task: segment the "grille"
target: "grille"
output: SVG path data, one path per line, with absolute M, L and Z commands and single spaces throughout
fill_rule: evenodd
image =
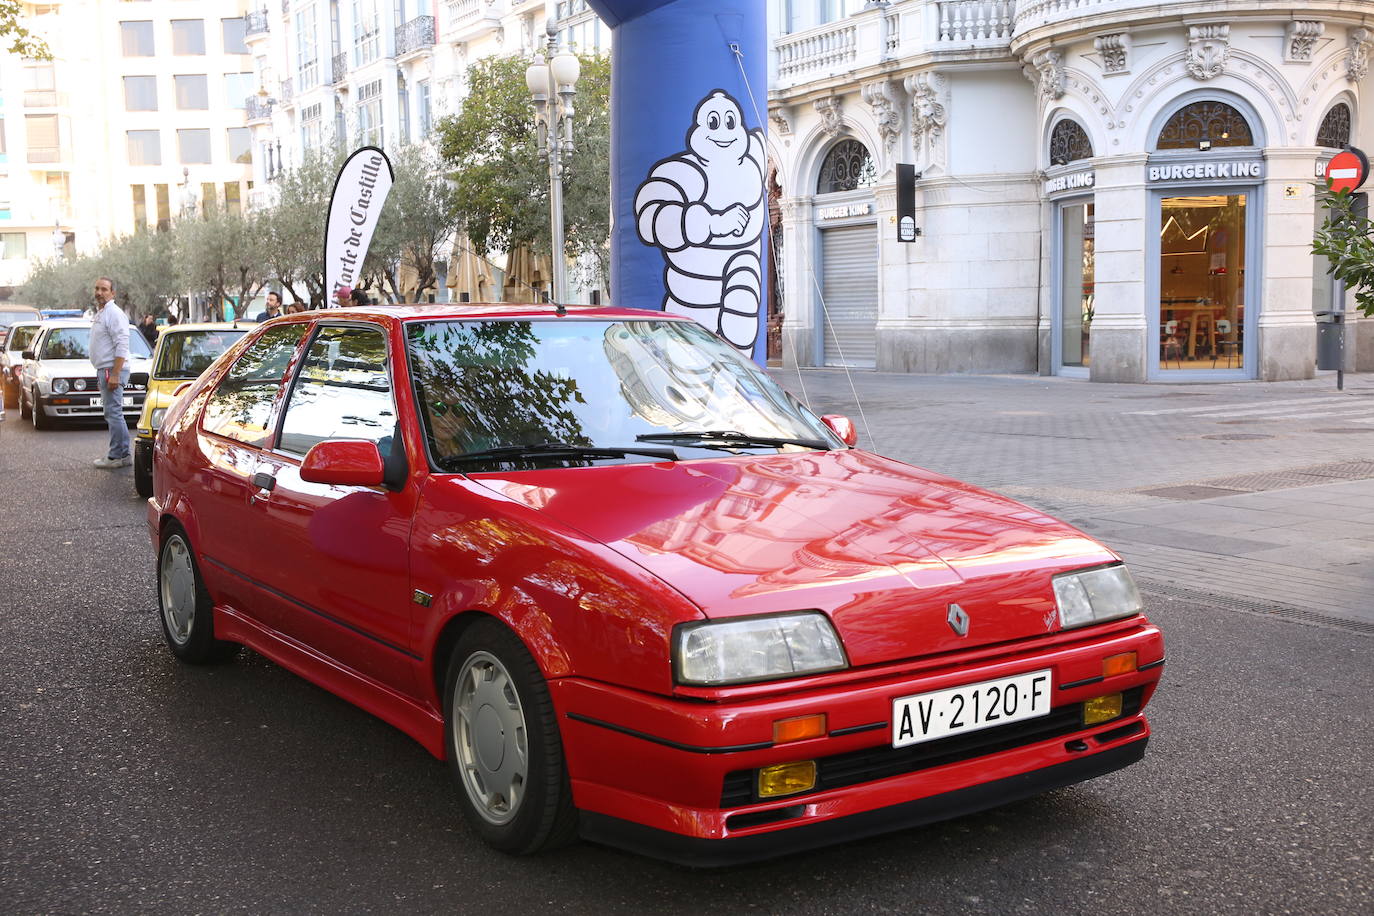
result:
M 817 759 L 817 784 L 814 793 L 893 777 L 988 755 L 1082 731 L 1082 703 L 1055 708 L 1049 715 L 1009 725 L 900 748 L 885 745 Z M 744 806 L 760 801 L 755 794 L 755 769 L 732 771 L 725 777 L 721 804 L 723 808 Z M 1123 717 L 1134 715 L 1140 711 L 1143 686 L 1123 691 Z M 789 800 L 804 796 L 786 796 Z

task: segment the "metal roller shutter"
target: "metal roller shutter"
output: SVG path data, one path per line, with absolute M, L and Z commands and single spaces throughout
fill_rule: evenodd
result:
M 822 289 L 824 311 L 820 318 L 824 343 L 823 361 L 826 366 L 847 366 L 855 368 L 874 368 L 876 364 L 876 324 L 878 308 L 877 269 L 877 228 L 870 225 L 822 230 L 821 236 L 822 256 Z

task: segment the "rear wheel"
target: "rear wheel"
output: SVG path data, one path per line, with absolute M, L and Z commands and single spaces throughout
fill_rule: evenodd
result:
M 46 414 L 40 403 L 37 391 L 35 388 L 31 394 L 30 417 L 32 421 L 34 428 L 40 430 L 45 430 L 53 428 L 54 423 Z
M 501 851 L 524 855 L 564 845 L 575 838 L 577 820 L 555 713 L 548 688 L 533 658 L 515 634 L 493 619 L 474 623 L 459 639 L 450 658 L 445 684 L 446 739 L 449 761 L 461 790 L 465 814 L 486 842 Z
M 218 640 L 214 637 L 212 602 L 202 580 L 187 535 L 177 525 L 167 532 L 159 554 L 158 571 L 158 596 L 163 635 L 171 651 L 178 659 L 193 664 L 215 663 L 227 660 L 241 650 L 239 645 Z

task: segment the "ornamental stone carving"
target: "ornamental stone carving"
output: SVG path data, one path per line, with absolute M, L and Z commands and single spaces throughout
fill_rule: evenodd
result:
M 1098 36 L 1094 41 L 1094 47 L 1102 57 L 1104 73 L 1109 75 L 1129 72 L 1129 61 L 1130 37 L 1128 33 L 1123 32 Z
M 790 110 L 786 108 L 771 108 L 769 112 L 769 117 L 776 134 L 785 136 L 792 134 L 792 124 L 790 118 Z
M 1312 20 L 1295 20 L 1287 24 L 1285 42 L 1285 60 L 1290 62 L 1311 63 L 1317 39 L 1324 33 L 1324 22 Z
M 1369 58 L 1371 47 L 1374 43 L 1374 32 L 1362 28 L 1353 30 L 1349 34 L 1349 43 L 1350 55 L 1347 65 L 1347 78 L 1352 82 L 1357 82 L 1363 79 L 1367 75 L 1369 68 Z
M 1221 74 L 1224 70 L 1230 53 L 1229 40 L 1229 24 L 1208 24 L 1189 26 L 1189 44 L 1186 67 L 1189 73 L 1198 80 L 1209 80 Z
M 862 90 L 862 97 L 872 110 L 890 162 L 895 144 L 901 134 L 902 124 L 901 116 L 891 94 L 894 87 L 886 81 L 865 85 Z
M 1033 82 L 1037 82 L 1041 97 L 1048 102 L 1061 98 L 1065 91 L 1065 77 L 1062 52 L 1052 49 L 1036 53 L 1030 60 L 1030 69 L 1023 71 Z
M 814 105 L 815 109 L 822 119 L 822 130 L 831 137 L 839 136 L 844 130 L 841 109 L 842 105 L 840 97 L 828 97 L 815 100 Z
M 913 141 L 913 152 L 918 160 L 926 165 L 942 165 L 944 161 L 943 129 L 947 119 L 945 101 L 947 86 L 945 78 L 936 71 L 923 71 L 906 77 L 903 84 L 911 100 L 911 129 Z

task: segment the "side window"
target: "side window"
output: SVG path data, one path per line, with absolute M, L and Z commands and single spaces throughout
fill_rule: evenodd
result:
M 386 337 L 380 328 L 342 327 L 323 327 L 311 343 L 286 408 L 279 446 L 284 451 L 304 455 L 314 444 L 329 439 L 365 440 L 377 443 L 383 457 L 389 454 L 396 421 L 396 412 L 387 365 Z
M 267 427 L 272 403 L 306 326 L 295 324 L 270 329 L 248 348 L 229 370 L 208 400 L 202 421 L 204 430 L 258 447 L 265 445 L 270 433 Z

